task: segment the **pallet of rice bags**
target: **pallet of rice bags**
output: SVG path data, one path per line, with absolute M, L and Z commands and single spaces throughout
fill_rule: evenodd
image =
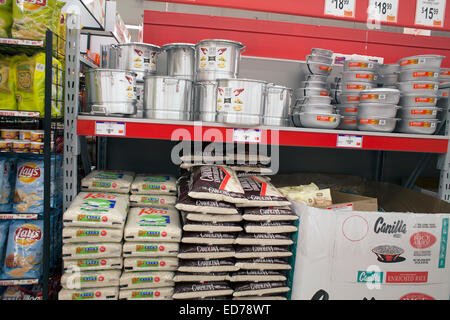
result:
M 140 289 L 120 290 L 119 295 L 119 300 L 172 300 L 172 296 L 174 291 L 174 287 L 163 287 L 159 288 L 148 288 Z
M 245 193 L 244 195 L 247 201 L 243 203 L 236 204 L 237 207 L 263 207 L 290 206 L 290 201 L 283 196 L 269 181 L 266 177 L 260 176 L 245 176 L 238 178 L 241 185 Z
M 129 199 L 130 203 L 130 206 L 135 207 L 159 207 L 174 206 L 177 199 L 175 195 L 153 195 L 131 194 Z
M 120 290 L 133 289 L 152 288 L 169 287 L 174 286 L 174 272 L 166 271 L 142 271 L 138 272 L 123 272 L 120 278 Z
M 177 257 L 179 250 L 179 243 L 163 242 L 134 242 L 126 241 L 123 245 L 123 257 Z
M 62 236 L 63 244 L 72 243 L 110 243 L 108 242 L 116 243 L 120 243 L 123 238 L 123 229 L 103 228 L 76 227 L 75 227 L 64 227 L 62 231 Z
M 142 174 L 141 174 L 137 174 L 131 186 L 131 194 L 169 194 L 175 195 L 177 190 L 176 184 L 176 180 L 173 176 L 169 175 Z
M 131 185 L 134 179 L 134 173 L 126 171 L 116 170 L 94 170 L 89 174 L 81 180 L 81 189 L 84 191 L 91 191 L 108 192 L 128 194 L 130 191 Z
M 80 226 L 87 227 L 113 228 L 122 229 L 125 223 L 129 206 L 128 195 L 94 192 L 80 192 L 75 198 L 69 208 L 64 212 L 63 219 L 64 227 Z
M 181 225 L 178 211 L 174 207 L 156 208 L 158 207 L 140 208 L 136 207 L 130 209 L 124 231 L 124 237 L 126 241 L 131 241 L 172 242 L 180 242 L 181 238 Z
M 68 289 L 80 289 L 102 287 L 108 287 L 119 286 L 119 281 L 122 270 L 97 270 L 95 271 L 88 271 L 76 272 L 72 273 L 68 272 L 64 273 L 61 278 L 61 284 L 63 288 Z
M 118 300 L 119 296 L 119 287 L 102 287 L 100 288 L 73 289 L 62 289 L 58 294 L 58 300 Z
M 126 272 L 131 271 L 176 271 L 178 267 L 179 263 L 177 257 L 127 257 L 129 258 L 124 258 L 123 263 L 124 269 Z

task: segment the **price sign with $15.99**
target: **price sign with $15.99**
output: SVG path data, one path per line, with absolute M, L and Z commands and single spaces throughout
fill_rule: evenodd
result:
M 433 27 L 443 27 L 444 22 L 445 8 L 446 4 L 446 0 L 417 0 L 416 6 L 415 23 L 417 25 L 421 25 Z

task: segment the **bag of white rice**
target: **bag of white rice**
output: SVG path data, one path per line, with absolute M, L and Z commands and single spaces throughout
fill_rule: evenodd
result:
M 245 197 L 248 201 L 244 203 L 237 204 L 237 207 L 259 207 L 282 206 L 286 206 L 290 205 L 290 201 L 285 198 L 265 177 L 261 176 L 246 176 L 241 178 L 240 176 L 239 181 L 242 187 L 245 192 Z
M 234 264 L 234 259 L 222 259 L 200 260 L 186 260 L 182 259 L 184 260 L 180 260 L 180 266 L 178 267 L 178 271 L 183 272 L 203 272 L 201 273 L 210 272 L 232 272 L 240 269 Z
M 229 281 L 229 273 L 225 272 L 212 272 L 204 273 L 182 272 L 178 272 L 178 270 L 175 274 L 174 279 L 175 282 L 199 282 L 203 283 L 208 282 L 212 282 Z
M 173 287 L 162 287 L 160 288 L 152 288 L 138 289 L 124 290 L 120 290 L 119 295 L 119 300 L 172 300 L 172 297 L 174 289 Z
M 202 298 L 218 296 L 223 296 L 230 295 L 234 292 L 227 282 L 212 282 L 210 283 L 203 283 L 181 284 L 177 284 L 174 291 L 173 295 L 173 299 L 185 299 Z
M 221 233 L 199 232 L 184 232 L 181 241 L 183 243 L 199 244 L 214 245 L 226 245 L 233 244 L 236 238 L 236 234 L 230 233 Z
M 119 279 L 122 272 L 121 270 L 99 270 L 97 271 L 88 271 L 69 273 L 71 272 L 66 272 L 62 275 L 61 280 L 61 284 L 63 288 L 68 289 L 77 289 L 94 288 L 115 286 L 119 286 Z
M 269 166 L 267 166 L 259 164 L 243 164 L 241 165 L 234 165 L 230 166 L 238 175 L 239 176 L 246 176 L 251 174 L 262 175 L 270 175 L 275 174 Z
M 64 244 L 62 248 L 62 255 L 63 259 L 83 259 L 87 258 L 120 257 L 122 256 L 122 243 L 74 243 L 72 244 Z
M 287 292 L 291 289 L 283 282 L 263 282 L 261 283 L 245 283 L 234 286 L 234 291 L 233 296 L 237 297 L 240 296 L 260 296 L 270 294 L 278 294 Z
M 161 242 L 128 242 L 128 241 L 123 244 L 123 257 L 176 257 L 178 253 L 179 249 L 179 243 Z
M 125 171 L 115 170 L 94 170 L 89 174 L 81 180 L 81 189 L 84 191 L 92 191 L 107 192 L 122 193 L 129 194 L 131 185 L 134 179 L 134 173 Z
M 185 214 L 186 220 L 196 222 L 224 223 L 239 222 L 243 221 L 242 215 L 238 214 L 230 215 L 208 214 L 195 213 L 189 212 L 182 212 L 182 214 Z
M 182 244 L 179 252 L 177 256 L 180 259 L 202 259 L 207 260 L 214 259 L 233 258 L 235 255 L 235 251 L 233 245 L 198 245 Z
M 247 203 L 247 200 L 244 196 L 244 192 L 238 179 L 235 172 L 231 168 L 224 166 L 212 166 L 202 166 L 193 168 L 189 183 L 189 191 L 188 196 L 195 199 L 206 199 L 229 202 L 230 203 L 240 204 Z
M 104 258 L 82 259 L 69 259 L 63 260 L 63 266 L 65 271 L 69 272 L 73 272 L 79 270 L 79 271 L 102 270 L 116 270 L 122 268 L 122 257 L 116 257 L 114 258 Z
M 76 226 L 93 227 L 105 227 L 122 229 L 124 225 L 127 215 L 129 205 L 128 200 L 128 195 L 115 194 L 109 193 L 87 192 L 80 192 L 75 198 L 69 208 L 64 213 L 63 217 L 64 227 Z
M 248 222 L 244 224 L 245 232 L 250 233 L 271 233 L 275 234 L 282 233 L 288 233 L 295 232 L 297 231 L 297 227 L 288 222 Z
M 125 272 L 132 271 L 176 271 L 178 267 L 178 259 L 175 257 L 129 257 L 124 259 L 123 263 Z
M 152 288 L 169 287 L 174 285 L 174 272 L 162 271 L 151 271 L 147 272 L 123 272 L 120 278 L 120 285 L 121 291 L 125 289 L 131 289 Z
M 240 233 L 235 240 L 235 244 L 244 245 L 268 245 L 281 246 L 290 245 L 294 243 L 287 235 L 283 234 L 277 234 L 255 233 L 250 234 L 246 233 Z
M 290 264 L 288 263 L 286 259 L 282 258 L 254 258 L 252 259 L 240 259 L 236 260 L 236 266 L 243 270 L 290 270 L 291 268 Z
M 235 205 L 226 202 L 213 200 L 195 199 L 189 197 L 189 177 L 183 176 L 178 181 L 178 195 L 177 204 L 174 206 L 179 210 L 190 212 L 197 212 L 205 214 L 207 213 L 212 214 L 238 214 L 238 211 Z
M 243 229 L 239 224 L 235 223 L 231 223 L 221 222 L 217 223 L 205 222 L 187 222 L 183 225 L 183 229 L 184 231 L 195 232 L 211 232 L 209 233 L 218 232 L 226 232 L 224 233 L 233 232 L 239 232 L 243 230 Z
M 130 203 L 130 206 L 135 207 L 159 207 L 174 206 L 176 203 L 176 196 L 172 195 L 150 195 L 132 194 L 129 199 Z
M 69 290 L 71 289 L 62 289 L 58 294 L 58 300 L 118 300 L 119 294 L 119 288 L 111 286 L 112 287 L 90 288 Z
M 176 180 L 173 176 L 167 175 L 143 174 L 138 174 L 132 183 L 131 188 L 131 193 L 136 194 L 175 194 L 177 189 L 176 188 Z
M 267 270 L 241 270 L 231 274 L 230 281 L 233 282 L 260 282 L 285 281 L 286 277 L 283 273 L 279 271 Z
M 287 300 L 287 298 L 283 296 L 264 295 L 262 296 L 245 296 L 233 297 L 232 300 L 263 300 L 278 301 L 282 301 Z
M 63 244 L 70 243 L 77 243 L 81 242 L 88 243 L 102 243 L 109 242 L 120 243 L 123 238 L 123 229 L 101 228 L 74 227 L 73 227 L 64 227 L 62 231 Z
M 172 207 L 156 208 L 152 207 L 146 208 L 139 208 L 135 207 L 130 209 L 124 232 L 124 237 L 126 241 L 131 241 L 174 242 L 179 242 L 181 238 L 181 228 L 179 214 L 177 210 Z
M 274 221 L 294 221 L 298 220 L 298 216 L 295 213 L 291 208 L 286 206 L 287 207 L 279 207 L 257 208 L 245 208 L 243 213 L 242 218 L 247 221 L 265 221 L 269 222 Z
M 288 257 L 292 256 L 292 253 L 287 246 L 274 246 L 270 245 L 262 246 L 242 246 L 238 245 L 234 247 L 236 251 L 235 257 L 240 259 L 259 258 L 269 258 Z

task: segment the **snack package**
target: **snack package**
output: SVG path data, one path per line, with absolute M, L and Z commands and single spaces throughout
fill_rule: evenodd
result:
M 13 22 L 11 32 L 13 38 L 40 40 L 44 40 L 47 27 L 54 32 L 56 32 L 55 25 L 55 19 L 59 20 L 59 16 L 63 3 L 55 0 L 34 1 L 26 0 L 14 0 L 12 9 Z
M 5 254 L 4 271 L 5 278 L 12 279 L 35 278 L 40 277 L 42 271 L 41 266 L 43 251 L 43 220 L 17 220 L 10 223 L 7 245 L 7 249 Z
M 15 91 L 15 66 L 18 59 L 15 57 L 0 56 L 0 103 L 1 109 L 8 110 L 17 110 L 17 105 Z M 0 5 L 0 14 L 1 12 L 1 3 Z
M 0 164 L 0 171 L 3 167 L 3 171 L 0 175 L 2 180 L 0 183 L 0 212 L 11 212 L 13 207 L 14 194 L 16 174 L 17 164 L 17 156 L 9 156 L 11 157 L 6 157 L 0 162 L 3 166 L 2 168 Z
M 0 1 L 0 37 L 4 38 L 8 38 L 10 34 L 12 22 L 12 12 L 13 0 L 2 0 L 4 1 Z
M 2 277 L 3 268 L 4 260 L 4 253 L 8 232 L 10 221 L 8 220 L 4 220 L 6 221 L 0 221 L 0 280 Z

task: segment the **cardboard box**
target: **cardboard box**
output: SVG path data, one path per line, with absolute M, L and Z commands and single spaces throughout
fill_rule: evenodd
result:
M 449 248 L 450 204 L 424 194 L 386 183 L 364 182 L 360 185 L 340 186 L 344 188 L 360 188 L 365 196 L 377 198 L 379 206 L 386 212 L 356 210 L 356 205 L 350 210 L 323 209 L 308 207 L 301 203 L 294 203 L 293 206 L 300 218 L 300 223 L 292 290 L 292 299 L 310 299 L 314 298 L 347 299 L 449 299 L 450 295 Z M 291 181 L 302 177 L 291 175 L 289 185 L 298 185 Z M 301 184 L 306 184 L 316 181 L 312 180 Z M 341 194 L 337 193 L 336 202 Z M 324 184 L 319 187 L 330 187 Z

